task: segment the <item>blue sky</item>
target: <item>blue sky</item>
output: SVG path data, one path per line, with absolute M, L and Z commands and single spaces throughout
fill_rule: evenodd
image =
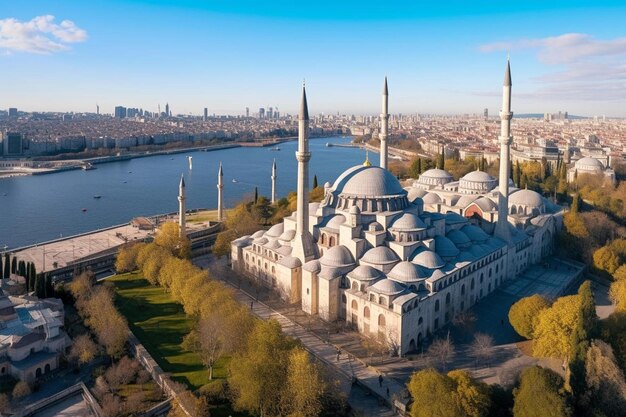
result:
M 511 55 L 514 88 L 513 109 L 516 113 L 568 111 L 572 114 L 626 116 L 626 6 L 617 1 L 529 1 L 514 5 L 491 1 L 435 2 L 402 1 L 297 1 L 88 0 L 22 0 L 3 3 L 0 9 L 0 108 L 16 107 L 27 110 L 93 111 L 98 102 L 102 112 L 110 113 L 117 104 L 154 110 L 168 102 L 175 113 L 201 114 L 203 106 L 217 114 L 242 114 L 247 105 L 253 113 L 260 107 L 277 106 L 281 112 L 296 112 L 301 81 L 305 77 L 311 113 L 378 113 L 383 76 L 389 76 L 390 110 L 395 113 L 480 113 L 486 106 L 493 115 L 499 110 L 501 85 L 507 50 Z

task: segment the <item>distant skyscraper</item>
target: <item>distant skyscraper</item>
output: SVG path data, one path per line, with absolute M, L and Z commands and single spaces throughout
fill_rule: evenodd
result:
M 203 120 L 206 121 L 208 120 L 208 109 L 205 107 L 204 109 Z
M 114 116 L 116 118 L 125 118 L 127 114 L 127 110 L 125 107 L 121 106 L 117 106 L 115 107 Z
M 170 112 L 169 105 L 170 104 L 166 103 L 165 108 L 165 113 L 166 117 L 169 117 L 170 116 Z
M 273 117 L 273 109 L 272 107 L 268 107 L 268 111 L 267 116 L 268 119 L 272 119 Z
M 265 109 L 263 108 L 259 108 L 259 118 L 261 119 L 265 118 Z
M 23 146 L 23 139 L 22 134 L 18 133 L 6 132 L 4 134 L 0 133 L 0 155 L 9 156 L 17 156 L 22 154 Z
M 488 115 L 488 108 L 485 108 L 484 111 L 484 120 L 487 121 L 489 116 Z
M 18 109 L 16 108 L 9 108 L 8 111 L 8 116 L 11 117 L 18 117 Z
M 249 116 L 249 107 L 246 107 L 245 111 L 246 117 L 247 119 Z
M 96 108 L 96 114 L 99 115 L 99 106 L 97 103 Z

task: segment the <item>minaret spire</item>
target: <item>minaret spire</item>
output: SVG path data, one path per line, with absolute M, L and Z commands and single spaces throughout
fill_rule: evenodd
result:
M 512 142 L 511 127 L 511 120 L 513 116 L 511 109 L 511 93 L 512 87 L 510 67 L 510 60 L 507 58 L 503 87 L 503 92 L 502 111 L 500 112 L 501 122 L 501 133 L 499 138 L 500 150 L 499 184 L 498 195 L 498 219 L 495 231 L 495 235 L 508 243 L 510 240 L 510 234 L 508 220 L 508 197 L 509 191 L 510 159 L 510 146 Z
M 223 172 L 222 165 L 221 161 L 219 165 L 218 176 L 218 181 L 217 185 L 218 193 L 218 200 L 217 217 L 217 221 L 220 222 L 224 220 L 223 209 Z
M 388 91 L 387 78 L 385 75 L 384 85 L 382 95 L 382 111 L 380 117 L 381 126 L 380 135 L 380 168 L 387 169 L 388 150 L 387 148 L 388 126 L 389 119 L 388 108 Z
M 182 237 L 186 236 L 186 221 L 185 217 L 186 211 L 185 205 L 186 195 L 185 188 L 184 175 L 181 174 L 181 178 L 179 186 L 179 193 L 178 197 L 179 205 L 179 220 L 180 236 Z
M 297 195 L 296 235 L 294 238 L 293 250 L 292 255 L 297 257 L 304 263 L 312 259 L 315 254 L 315 248 L 312 236 L 309 230 L 309 213 L 308 209 L 309 177 L 309 170 L 308 163 L 311 157 L 309 150 L 308 140 L 309 130 L 309 117 L 305 86 L 303 82 L 299 118 L 298 150 L 296 152 L 296 158 L 298 162 Z
M 277 171 L 275 158 L 272 165 L 272 173 L 271 178 L 272 182 L 271 203 L 275 204 L 277 199 L 276 196 L 276 187 Z

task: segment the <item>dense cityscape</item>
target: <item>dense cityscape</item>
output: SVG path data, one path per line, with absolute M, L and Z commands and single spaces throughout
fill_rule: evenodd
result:
M 321 4 L 313 8 L 280 1 L 265 6 L 211 2 L 117 0 L 106 5 L 70 1 L 9 4 L 0 19 L 0 78 L 7 82 L 0 108 L 0 416 L 175 417 L 393 417 L 626 417 L 626 120 L 623 78 L 626 39 L 618 29 L 626 14 L 624 5 L 526 4 L 522 6 L 467 4 Z M 507 34 L 498 33 L 505 15 Z M 159 103 L 144 107 L 123 103 Z

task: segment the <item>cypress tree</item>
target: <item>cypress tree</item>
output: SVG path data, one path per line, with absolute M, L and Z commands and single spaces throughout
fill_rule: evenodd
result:
M 437 164 L 437 168 L 440 169 L 444 169 L 445 163 L 445 148 L 442 148 L 441 154 L 438 157 Z
M 422 160 L 423 159 L 419 158 L 417 160 L 417 170 L 418 175 L 422 173 Z
M 26 269 L 25 280 L 25 291 L 27 292 L 29 291 L 31 272 L 31 264 L 30 261 L 27 265 Z
M 3 263 L 1 255 L 0 257 L 0 278 L 4 278 L 3 271 Z
M 255 187 L 254 198 L 254 204 L 256 205 L 258 201 L 258 187 Z
M 25 277 L 26 273 L 26 265 L 24 261 L 22 260 L 20 260 L 18 264 L 18 275 Z
M 34 282 L 35 295 L 41 298 L 40 295 L 40 291 L 42 279 L 41 274 L 38 274 L 35 279 Z
M 574 195 L 571 208 L 571 212 L 572 214 L 576 214 L 579 212 L 580 206 L 580 197 L 578 193 Z
M 318 187 L 318 180 L 316 175 L 314 175 L 313 182 L 313 187 L 314 189 Z
M 35 286 L 35 280 L 37 275 L 36 268 L 34 263 L 32 263 L 31 266 L 31 270 L 29 284 L 29 291 L 33 291 Z
M 17 258 L 13 257 L 11 261 L 11 272 L 12 274 L 16 274 L 17 272 Z

